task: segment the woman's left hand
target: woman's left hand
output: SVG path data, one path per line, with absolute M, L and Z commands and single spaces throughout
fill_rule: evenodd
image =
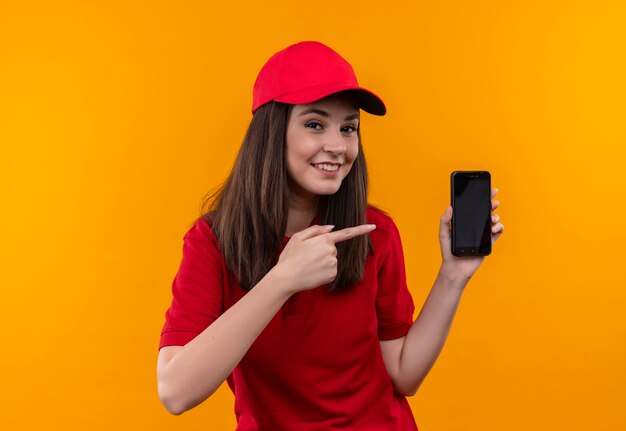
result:
M 448 206 L 440 221 L 440 230 L 439 235 L 442 257 L 442 263 L 440 271 L 449 279 L 456 279 L 460 277 L 467 281 L 472 277 L 483 261 L 485 256 L 460 257 L 454 256 L 451 252 L 451 228 L 450 223 L 452 219 L 452 206 Z M 499 201 L 493 199 L 498 192 L 498 188 L 493 188 L 491 196 L 491 206 L 492 210 L 491 221 L 491 228 L 492 248 L 495 241 L 503 234 L 503 226 L 498 215 L 492 213 L 499 205 Z

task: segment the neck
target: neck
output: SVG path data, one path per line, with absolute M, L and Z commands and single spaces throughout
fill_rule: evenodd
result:
M 289 199 L 289 203 L 287 223 L 286 233 L 285 234 L 290 237 L 294 234 L 309 227 L 312 220 L 315 216 L 317 212 L 318 196 L 310 196 L 306 197 L 302 196 L 295 196 L 291 195 Z

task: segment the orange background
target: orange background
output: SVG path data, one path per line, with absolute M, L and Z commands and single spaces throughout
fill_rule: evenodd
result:
M 416 396 L 409 399 L 421 430 L 485 430 L 625 429 L 626 298 L 624 277 L 626 132 L 626 4 L 622 1 L 299 2 L 7 1 L 0 2 L 0 122 L 2 210 L 2 339 L 0 399 L 2 429 L 102 429 L 201 430 L 234 428 L 233 399 L 226 386 L 200 406 L 176 418 L 158 402 L 156 384 L 157 345 L 186 229 L 196 216 L 203 195 L 227 176 L 250 118 L 251 90 L 257 71 L 271 54 L 296 41 L 316 39 L 331 46 L 353 63 L 361 84 L 376 91 L 389 106 L 386 117 L 363 116 L 362 129 L 372 180 L 371 201 L 390 211 L 402 233 L 411 291 L 419 309 L 433 283 L 439 264 L 438 221 L 449 202 L 449 175 L 452 170 L 489 169 L 499 193 L 504 234 L 467 288 L 443 354 Z

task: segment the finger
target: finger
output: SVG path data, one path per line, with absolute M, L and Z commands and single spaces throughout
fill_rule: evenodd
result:
M 493 243 L 495 243 L 502 234 L 503 232 L 503 230 L 500 230 L 502 231 L 496 233 L 492 235 Z
M 366 224 L 353 227 L 343 229 L 338 231 L 328 233 L 325 235 L 335 243 L 347 240 L 373 231 L 377 226 L 373 224 Z
M 493 224 L 497 223 L 500 219 L 499 215 L 495 214 L 494 213 L 491 217 L 491 220 Z
M 448 235 L 450 227 L 449 224 L 452 219 L 452 214 L 453 210 L 451 205 L 449 205 L 446 209 L 440 220 L 440 235 Z
M 496 233 L 504 231 L 503 230 L 503 225 L 502 223 L 498 223 L 493 226 L 492 227 L 492 233 Z
M 334 226 L 330 225 L 313 225 L 303 230 L 298 232 L 291 237 L 296 238 L 300 240 L 305 240 L 317 236 L 330 232 Z
M 493 200 L 492 203 L 492 210 L 495 210 L 499 205 L 499 201 L 497 200 Z
M 498 188 L 492 188 L 491 195 L 491 199 L 492 199 L 496 196 L 498 192 Z
M 449 223 L 452 219 L 452 216 L 453 210 L 451 205 L 449 205 L 446 209 L 444 213 L 441 218 L 441 221 L 445 223 Z

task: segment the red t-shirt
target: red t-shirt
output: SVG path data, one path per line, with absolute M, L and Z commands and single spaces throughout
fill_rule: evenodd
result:
M 399 233 L 391 218 L 372 208 L 367 209 L 367 221 L 378 226 L 370 234 L 375 252 L 367 258 L 363 281 L 344 291 L 329 292 L 323 287 L 301 292 L 291 297 L 268 324 L 227 379 L 228 384 L 235 396 L 235 410 L 238 431 L 259 430 L 295 430 L 302 431 L 325 430 L 418 430 L 406 397 L 395 392 L 384 364 L 379 341 L 405 337 L 413 321 L 414 305 L 406 284 L 404 261 Z M 199 219 L 184 236 L 182 261 L 172 284 L 173 301 L 167 312 L 159 346 L 184 345 L 193 339 L 245 294 L 228 270 L 216 238 L 206 221 Z

